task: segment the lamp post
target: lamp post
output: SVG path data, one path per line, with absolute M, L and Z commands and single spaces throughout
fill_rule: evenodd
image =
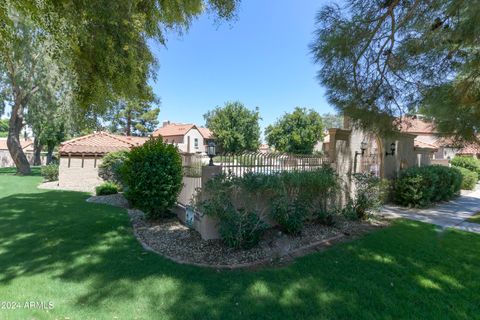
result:
M 385 152 L 385 154 L 386 156 L 391 155 L 393 156 L 395 154 L 396 146 L 395 148 L 395 143 L 391 143 L 390 147 L 390 151 L 392 152 Z
M 207 154 L 210 159 L 209 164 L 209 166 L 214 166 L 213 159 L 213 158 L 216 154 L 216 147 L 215 142 L 211 141 L 210 141 L 207 146 Z
M 355 153 L 355 157 L 359 155 L 364 156 L 364 154 L 367 148 L 367 142 L 363 141 L 362 140 L 360 148 L 361 152 L 356 151 Z

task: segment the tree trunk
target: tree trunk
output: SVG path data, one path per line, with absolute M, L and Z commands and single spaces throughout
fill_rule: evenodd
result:
M 47 148 L 46 163 L 47 165 L 51 163 L 52 161 L 52 157 L 54 149 L 54 146 L 48 146 Z
M 20 141 L 20 135 L 23 125 L 23 108 L 20 104 L 16 102 L 12 109 L 11 116 L 9 122 L 9 128 L 7 142 L 7 146 L 9 150 L 11 156 L 17 168 L 17 174 L 26 175 L 31 174 L 30 165 L 24 153 Z
M 40 142 L 38 138 L 35 138 L 34 141 L 34 161 L 33 165 L 35 166 L 39 166 L 42 165 L 41 160 L 41 152 L 43 147 Z
M 126 131 L 126 135 L 129 136 L 131 136 L 131 123 L 132 121 L 131 112 L 128 112 L 127 115 Z

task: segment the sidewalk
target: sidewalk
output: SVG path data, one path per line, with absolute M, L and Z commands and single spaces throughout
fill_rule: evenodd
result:
M 438 204 L 432 208 L 422 209 L 411 209 L 390 205 L 386 205 L 380 214 L 382 214 L 393 217 L 399 217 L 434 224 L 445 228 L 449 227 L 471 232 L 480 233 L 480 224 L 472 223 L 465 220 L 480 211 L 480 185 L 477 185 L 476 190 L 466 193 L 451 201 Z

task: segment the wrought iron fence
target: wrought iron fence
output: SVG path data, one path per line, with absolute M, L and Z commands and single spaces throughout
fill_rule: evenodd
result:
M 301 155 L 278 153 L 243 153 L 239 154 L 223 154 L 214 158 L 214 164 L 222 167 L 222 171 L 226 174 L 241 176 L 248 172 L 268 174 L 285 171 L 311 171 L 319 168 L 329 163 L 328 159 L 322 155 Z

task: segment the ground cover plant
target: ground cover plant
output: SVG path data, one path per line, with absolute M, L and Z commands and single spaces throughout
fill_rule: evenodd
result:
M 453 230 L 438 231 L 435 226 L 411 221 L 399 220 L 391 227 L 369 234 L 358 240 L 334 246 L 327 250 L 301 258 L 289 266 L 253 271 L 223 271 L 177 264 L 143 249 L 132 233 L 128 215 L 124 209 L 86 202 L 88 195 L 83 193 L 45 190 L 35 188 L 43 179 L 39 176 L 0 175 L 0 295 L 3 300 L 22 301 L 39 300 L 53 302 L 54 308 L 50 310 L 30 309 L 0 310 L 0 319 L 124 319 L 246 319 L 251 318 L 280 319 L 379 319 L 474 319 L 480 312 L 480 268 L 480 235 Z

